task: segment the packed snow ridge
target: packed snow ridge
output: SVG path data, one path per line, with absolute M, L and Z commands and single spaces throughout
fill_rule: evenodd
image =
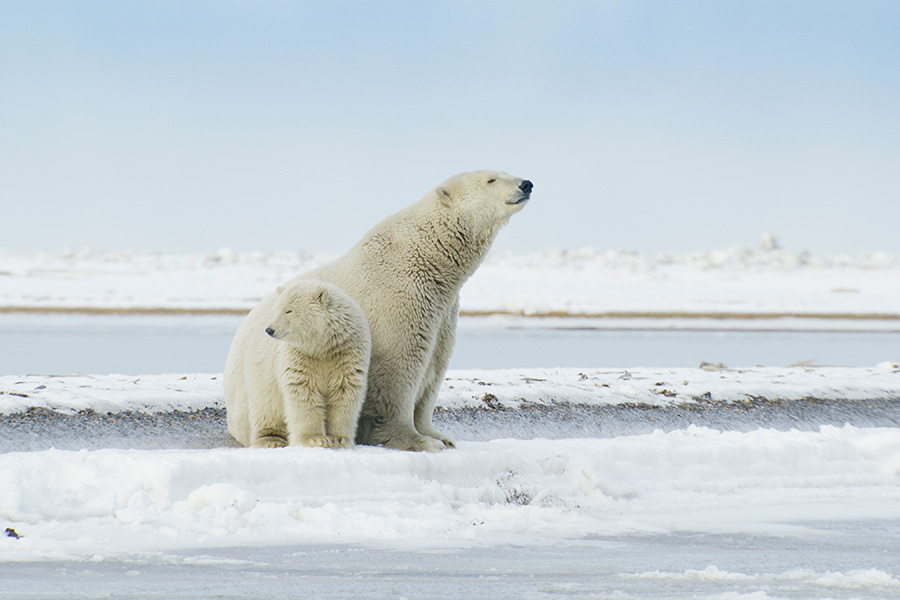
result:
M 439 393 L 438 408 L 447 411 L 473 409 L 510 410 L 538 406 L 665 406 L 714 402 L 738 403 L 756 400 L 785 401 L 808 399 L 847 401 L 872 400 L 900 401 L 900 362 L 884 362 L 871 368 L 847 367 L 766 367 L 731 369 L 724 365 L 702 363 L 700 368 L 579 369 L 575 368 L 480 370 L 449 370 Z M 150 374 L 138 376 L 116 375 L 0 375 L 0 415 L 9 415 L 37 408 L 61 412 L 92 410 L 103 413 L 192 411 L 224 408 L 221 374 Z

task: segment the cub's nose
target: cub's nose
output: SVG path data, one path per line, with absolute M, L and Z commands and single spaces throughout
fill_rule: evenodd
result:
M 274 329 L 270 327 L 268 327 L 265 329 L 266 335 L 267 333 L 270 337 L 274 337 L 274 333 L 275 333 Z
M 519 188 L 521 190 L 526 194 L 530 194 L 533 188 L 533 183 L 529 180 L 525 180 L 520 183 Z

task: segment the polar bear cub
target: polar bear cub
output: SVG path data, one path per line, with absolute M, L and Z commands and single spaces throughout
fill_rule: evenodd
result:
M 237 330 L 227 357 L 224 381 L 228 432 L 245 447 L 281 447 L 287 445 L 330 447 L 353 447 L 359 414 L 365 397 L 371 349 L 371 339 L 368 322 L 360 306 L 337 286 L 318 280 L 294 280 L 271 294 L 249 313 Z

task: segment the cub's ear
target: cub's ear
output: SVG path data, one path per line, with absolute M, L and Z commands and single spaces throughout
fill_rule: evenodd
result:
M 446 189 L 442 187 L 438 187 L 436 191 L 439 199 L 443 204 L 448 205 L 452 200 L 452 199 L 449 193 Z
M 328 297 L 328 291 L 322 288 L 316 298 L 317 301 L 321 303 L 325 303 L 327 301 Z

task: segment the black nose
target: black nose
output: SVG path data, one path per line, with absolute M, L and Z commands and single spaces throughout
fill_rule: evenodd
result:
M 271 327 L 267 327 L 265 330 L 266 334 L 267 334 L 270 336 L 274 336 L 275 331 Z
M 530 194 L 533 188 L 533 183 L 529 180 L 525 180 L 520 183 L 519 188 L 526 194 Z

